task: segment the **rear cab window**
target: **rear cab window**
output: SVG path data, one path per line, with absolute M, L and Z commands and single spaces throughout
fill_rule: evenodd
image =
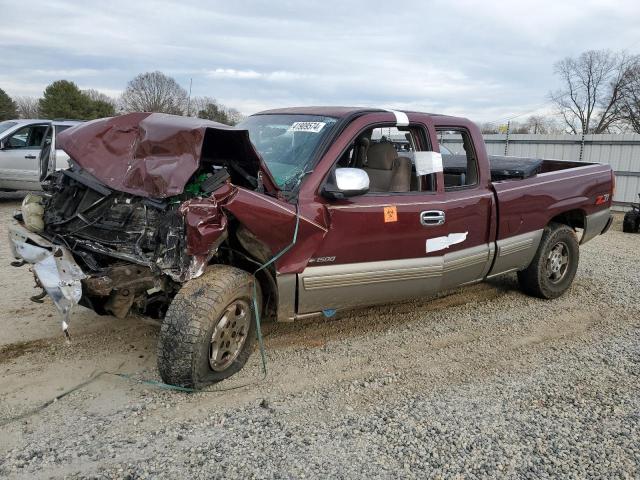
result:
M 470 132 L 463 128 L 448 128 L 436 128 L 440 152 L 442 156 L 444 182 L 445 190 L 455 190 L 477 185 L 479 172 L 478 165 L 478 160 L 470 133 Z

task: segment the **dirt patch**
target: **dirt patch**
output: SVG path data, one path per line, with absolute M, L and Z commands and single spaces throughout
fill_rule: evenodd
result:
M 49 346 L 49 342 L 45 340 L 33 340 L 31 341 L 19 342 L 2 346 L 0 348 L 0 363 L 7 362 L 29 353 L 33 353 Z
M 519 347 L 538 344 L 555 340 L 581 336 L 602 320 L 604 314 L 578 309 L 562 313 L 562 314 L 549 319 L 536 326 L 530 334 L 514 339 L 513 344 L 515 347 Z

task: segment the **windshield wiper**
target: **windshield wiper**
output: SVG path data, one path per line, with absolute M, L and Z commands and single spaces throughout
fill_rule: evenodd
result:
M 304 177 L 309 174 L 313 172 L 313 170 L 309 170 L 305 171 L 301 170 L 298 174 L 294 175 L 287 180 L 283 185 L 281 190 L 286 191 L 293 191 L 301 182 Z

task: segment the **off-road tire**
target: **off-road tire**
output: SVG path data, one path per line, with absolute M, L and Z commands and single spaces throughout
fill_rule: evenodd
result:
M 635 211 L 630 211 L 625 214 L 623 221 L 623 232 L 628 233 L 637 233 L 640 229 L 640 215 Z
M 518 280 L 522 291 L 529 295 L 545 299 L 551 299 L 559 297 L 569 288 L 573 281 L 577 270 L 579 259 L 579 247 L 576 235 L 573 229 L 564 224 L 550 223 L 544 230 L 539 247 L 530 265 L 525 269 L 518 272 Z M 566 269 L 562 277 L 556 282 L 549 279 L 550 271 L 548 265 L 551 250 L 561 243 L 566 246 L 568 261 Z
M 211 339 L 215 328 L 228 306 L 239 300 L 252 306 L 254 277 L 246 272 L 234 267 L 223 265 L 213 265 L 200 277 L 186 283 L 180 290 L 172 302 L 161 327 L 158 344 L 158 368 L 162 380 L 169 384 L 184 387 L 198 389 L 225 379 L 239 371 L 244 366 L 252 351 L 255 340 L 255 318 L 251 307 L 248 331 L 240 352 L 230 365 L 222 371 L 214 371 L 210 365 L 209 354 Z

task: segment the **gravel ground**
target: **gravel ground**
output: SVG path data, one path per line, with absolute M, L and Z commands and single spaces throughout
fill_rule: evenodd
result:
M 345 312 L 335 319 L 266 326 L 269 376 L 262 382 L 257 353 L 240 374 L 216 387 L 220 389 L 255 381 L 251 386 L 233 390 L 191 394 L 161 390 L 134 379 L 157 379 L 154 354 L 158 325 L 138 319 L 104 320 L 83 309 L 74 315 L 73 343 L 67 346 L 55 331 L 58 322 L 50 302 L 38 305 L 29 302 L 30 280 L 27 271 L 0 265 L 0 289 L 11 291 L 10 302 L 3 298 L 0 320 L 6 326 L 0 335 L 0 419 L 20 414 L 88 378 L 95 370 L 132 373 L 133 381 L 107 374 L 35 415 L 0 428 L 0 478 L 317 478 L 426 478 L 588 478 L 640 478 L 640 357 L 638 304 L 640 237 L 621 233 L 619 218 L 612 231 L 581 248 L 580 268 L 572 289 L 557 301 L 543 301 L 522 295 L 513 276 L 454 291 L 431 300 Z M 0 205 L 1 221 L 17 204 L 6 201 Z

